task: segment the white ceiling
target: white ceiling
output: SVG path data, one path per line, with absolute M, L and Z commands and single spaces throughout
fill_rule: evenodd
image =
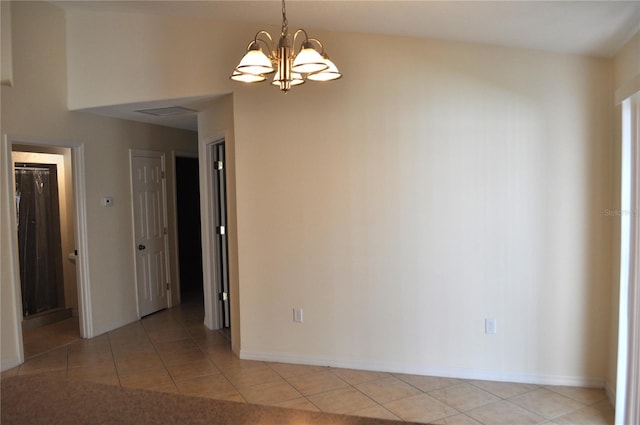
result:
M 291 29 L 302 27 L 339 31 L 386 34 L 489 44 L 611 58 L 640 27 L 640 1 L 404 1 L 338 0 L 328 1 L 306 0 L 288 0 L 287 15 Z M 219 20 L 249 22 L 279 25 L 281 20 L 280 1 L 265 0 L 235 1 L 197 1 L 183 0 L 161 1 L 154 0 L 122 1 L 89 0 L 85 1 L 51 1 L 57 5 L 69 9 L 87 9 L 104 11 L 208 17 Z M 134 110 L 168 105 L 155 102 L 121 107 L 120 116 Z M 153 117 L 146 117 L 157 123 L 174 126 L 180 120 L 174 116 L 172 124 Z M 118 108 L 110 107 L 104 114 L 118 116 Z M 193 118 L 186 126 L 193 129 Z

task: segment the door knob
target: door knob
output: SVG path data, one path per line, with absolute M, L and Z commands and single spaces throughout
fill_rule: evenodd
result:
M 146 248 L 146 246 L 141 244 L 139 245 L 138 246 L 138 250 L 145 250 Z

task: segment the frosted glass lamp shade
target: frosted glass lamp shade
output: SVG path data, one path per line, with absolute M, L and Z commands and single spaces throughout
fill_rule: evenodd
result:
M 254 44 L 249 49 L 245 55 L 244 55 L 236 69 L 238 71 L 245 74 L 250 74 L 259 75 L 274 72 L 274 67 L 270 60 L 262 51 L 258 46 Z
M 295 58 L 292 66 L 292 70 L 298 73 L 305 74 L 315 73 L 327 69 L 328 66 L 325 62 L 323 57 L 307 42 L 303 44 L 302 48 Z
M 235 70 L 230 78 L 235 81 L 247 83 L 251 83 L 264 81 L 267 78 L 261 74 L 256 75 L 256 74 L 243 73 Z
M 307 79 L 315 81 L 329 81 L 337 79 L 342 77 L 342 75 L 337 68 L 333 62 L 324 54 L 324 61 L 328 66 L 328 68 L 322 71 L 308 75 Z

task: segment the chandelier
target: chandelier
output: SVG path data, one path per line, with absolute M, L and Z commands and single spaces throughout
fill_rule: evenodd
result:
M 306 80 L 319 81 L 329 81 L 337 79 L 342 76 L 335 65 L 324 51 L 324 45 L 317 39 L 308 37 L 307 32 L 303 29 L 299 29 L 290 37 L 288 30 L 285 1 L 282 0 L 282 22 L 280 38 L 276 47 L 270 34 L 264 30 L 258 31 L 253 39 L 249 44 L 246 52 L 230 77 L 232 80 L 247 83 L 253 83 L 265 81 L 268 74 L 275 73 L 271 84 L 278 86 L 280 90 L 286 93 L 294 86 L 305 83 Z M 296 52 L 296 43 L 301 36 L 305 37 Z

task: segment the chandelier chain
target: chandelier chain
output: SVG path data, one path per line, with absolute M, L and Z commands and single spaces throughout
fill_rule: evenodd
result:
M 282 35 L 286 35 L 288 32 L 288 21 L 286 15 L 286 9 L 285 0 L 282 0 L 282 30 L 281 28 Z

